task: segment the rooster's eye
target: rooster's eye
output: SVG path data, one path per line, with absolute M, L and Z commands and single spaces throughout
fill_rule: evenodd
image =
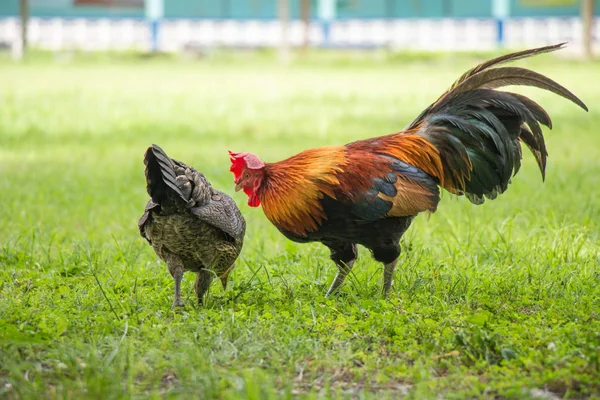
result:
M 244 175 L 244 179 L 250 178 L 249 177 L 249 173 L 245 173 Z

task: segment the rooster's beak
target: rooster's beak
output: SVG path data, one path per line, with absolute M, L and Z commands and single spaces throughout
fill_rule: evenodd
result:
M 236 193 L 237 192 L 242 189 L 242 183 L 240 182 L 238 183 L 237 184 L 235 188 Z

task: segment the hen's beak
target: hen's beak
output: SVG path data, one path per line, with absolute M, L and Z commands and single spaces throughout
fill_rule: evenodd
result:
M 241 190 L 242 188 L 242 182 L 240 182 L 236 184 L 235 191 L 237 192 Z

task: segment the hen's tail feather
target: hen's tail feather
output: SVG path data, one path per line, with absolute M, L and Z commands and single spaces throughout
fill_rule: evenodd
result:
M 158 145 L 153 144 L 147 150 L 144 157 L 144 164 L 146 165 L 145 176 L 146 174 L 147 191 L 154 202 L 160 205 L 165 205 L 166 202 L 172 201 L 172 194 L 181 199 L 185 204 L 189 200 L 189 196 L 185 196 L 177 181 L 177 176 L 175 172 L 173 162 Z
M 540 105 L 523 95 L 494 90 L 509 85 L 533 86 L 550 91 L 571 101 L 587 111 L 586 105 L 570 91 L 549 78 L 536 72 L 522 68 L 511 67 L 491 68 L 502 63 L 557 50 L 563 47 L 563 43 L 556 45 L 543 47 L 510 54 L 485 62 L 466 72 L 440 98 L 421 113 L 409 126 L 407 134 L 415 134 L 424 138 L 437 149 L 444 170 L 438 177 L 441 186 L 453 193 L 466 195 L 472 203 L 481 204 L 485 197 L 492 199 L 506 190 L 511 178 L 520 170 L 522 153 L 520 142 L 525 144 L 533 153 L 544 179 L 545 175 L 547 152 L 541 125 L 552 127 L 551 117 Z M 426 166 L 416 165 L 421 168 Z

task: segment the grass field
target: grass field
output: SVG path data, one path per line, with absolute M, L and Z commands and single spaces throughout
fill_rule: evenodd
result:
M 549 75 L 579 95 L 591 109 L 589 114 L 551 93 L 523 89 L 551 113 L 555 129 L 545 130 L 550 156 L 545 184 L 529 152 L 508 193 L 479 207 L 445 193 L 437 213 L 418 217 L 404 239 L 404 250 L 389 300 L 379 295 L 383 269 L 362 248 L 355 269 L 339 295 L 325 300 L 324 294 L 336 271 L 321 244 L 299 245 L 284 239 L 259 210 L 248 208 L 244 194 L 234 193 L 226 149 L 255 152 L 268 161 L 276 161 L 308 147 L 336 144 L 400 130 L 466 69 L 481 60 L 473 57 L 318 57 L 286 67 L 273 66 L 268 57 L 224 56 L 211 61 L 119 58 L 78 59 L 43 57 L 20 64 L 0 59 L 0 398 L 71 398 L 188 397 L 232 399 L 327 398 L 436 398 L 529 398 L 538 395 L 578 398 L 600 397 L 600 86 L 600 64 L 574 62 L 550 56 L 519 63 Z M 166 269 L 136 230 L 146 199 L 142 155 L 150 143 L 160 144 L 169 154 L 202 170 L 215 186 L 233 195 L 248 222 L 245 246 L 226 293 L 214 282 L 205 308 L 194 305 L 193 274 L 183 278 L 185 310 L 171 311 L 173 282 Z

